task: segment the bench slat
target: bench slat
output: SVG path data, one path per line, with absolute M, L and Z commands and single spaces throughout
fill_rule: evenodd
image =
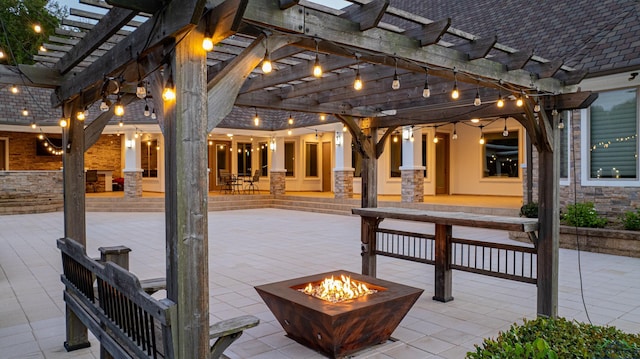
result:
M 210 326 L 209 331 L 209 335 L 211 339 L 220 337 L 228 335 L 242 331 L 256 326 L 259 324 L 259 320 L 257 317 L 250 315 L 242 316 L 221 321 L 214 324 Z

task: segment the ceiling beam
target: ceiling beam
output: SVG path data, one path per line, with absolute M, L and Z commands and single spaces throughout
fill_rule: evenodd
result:
M 6 65 L 0 65 L 0 84 L 7 85 L 13 84 L 33 87 L 48 88 L 52 89 L 59 85 L 62 79 L 58 72 L 54 70 L 40 66 L 26 65 L 20 64 L 18 67 Z
M 234 0 L 232 1 L 226 1 L 218 6 L 214 11 L 207 11 L 205 22 L 207 27 L 206 31 L 210 32 L 214 44 L 218 43 L 235 33 L 236 33 L 241 24 L 242 16 L 247 6 L 248 0 Z
M 340 15 L 340 17 L 359 24 L 360 31 L 364 31 L 377 27 L 389 4 L 389 0 L 374 0 L 366 4 L 352 4 L 344 9 L 344 13 Z
M 468 60 L 473 60 L 483 58 L 488 55 L 488 54 L 497 42 L 497 35 L 492 37 L 482 38 L 462 43 L 462 44 L 451 47 L 453 49 L 457 50 L 466 54 Z
M 406 30 L 403 34 L 407 36 L 415 39 L 419 41 L 422 47 L 434 44 L 441 40 L 442 36 L 446 33 L 451 24 L 451 18 L 447 18 L 428 24 L 423 24 L 417 27 L 412 29 Z
M 509 71 L 514 70 L 523 69 L 526 64 L 530 61 L 533 55 L 533 49 L 529 49 L 511 53 L 504 53 L 497 56 L 490 58 L 493 60 L 503 64 Z

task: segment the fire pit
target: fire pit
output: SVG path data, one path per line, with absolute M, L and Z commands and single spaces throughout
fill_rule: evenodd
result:
M 333 358 L 339 358 L 370 346 L 387 341 L 397 326 L 424 290 L 341 270 L 263 285 L 254 287 L 284 329 L 289 337 L 302 344 Z M 341 278 L 348 275 L 353 283 L 365 285 L 370 293 L 355 299 L 351 299 L 334 303 L 305 293 L 306 286 L 318 287 L 325 278 Z

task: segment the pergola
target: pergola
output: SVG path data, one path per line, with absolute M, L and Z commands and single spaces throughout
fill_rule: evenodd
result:
M 58 29 L 59 35 L 50 39 L 49 50 L 35 59 L 47 66 L 0 67 L 0 83 L 18 83 L 56 89 L 51 101 L 54 107 L 62 106 L 70 124 L 63 129 L 64 197 L 65 236 L 86 244 L 84 165 L 84 152 L 94 144 L 113 115 L 113 107 L 87 125 L 76 118 L 78 111 L 97 101 L 117 82 L 123 104 L 138 100 L 134 92 L 139 81 L 146 80 L 158 115 L 158 122 L 166 142 L 166 204 L 167 296 L 178 304 L 177 356 L 186 358 L 205 357 L 208 349 L 208 315 L 207 134 L 239 107 L 333 115 L 347 126 L 363 159 L 362 207 L 377 207 L 376 160 L 383 153 L 385 140 L 400 126 L 423 124 L 441 125 L 476 118 L 512 117 L 522 124 L 539 154 L 539 167 L 538 304 L 539 315 L 557 316 L 559 141 L 553 141 L 557 136 L 558 111 L 588 107 L 596 95 L 579 91 L 574 87 L 586 74 L 563 65 L 562 61 L 539 58 L 529 49 L 517 50 L 497 42 L 497 37 L 479 38 L 451 26 L 451 19 L 429 19 L 390 6 L 388 0 L 350 1 L 352 5 L 340 11 L 302 0 L 186 0 L 182 1 L 112 0 L 107 4 L 94 0 L 80 2 L 109 9 L 105 16 L 76 10 L 74 14 L 98 20 L 95 25 L 66 21 L 66 25 L 81 28 L 81 32 Z M 86 341 L 86 329 L 70 315 L 66 326 L 69 343 Z M 161 94 L 168 81 L 175 85 L 176 100 L 163 102 Z M 277 69 L 267 75 L 258 66 L 267 56 Z M 495 105 L 499 98 L 522 98 L 522 106 L 508 100 L 502 109 Z M 210 37 L 215 45 L 209 54 L 201 46 L 204 36 Z M 311 74 L 316 61 L 321 64 L 324 74 L 318 79 Z M 355 90 L 352 85 L 357 75 L 365 82 L 362 90 Z M 285 128 L 287 119 L 283 118 L 269 128 Z M 460 98 L 452 101 L 450 93 L 455 86 L 460 92 Z M 295 124 L 299 126 L 312 124 L 315 115 Z M 400 88 L 392 90 L 393 78 L 400 79 Z M 422 96 L 427 86 L 431 96 Z M 386 131 L 377 139 L 378 129 Z M 483 101 L 473 104 L 478 95 Z M 136 15 L 147 19 L 138 22 Z M 237 127 L 248 127 L 238 121 Z

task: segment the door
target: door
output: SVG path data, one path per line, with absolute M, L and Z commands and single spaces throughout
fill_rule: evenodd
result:
M 7 148 L 8 140 L 5 138 L 0 138 L 0 171 L 3 171 L 8 170 L 8 153 Z
M 209 141 L 209 168 L 211 169 L 209 173 L 209 191 L 221 190 L 222 186 L 220 182 L 219 175 L 220 170 L 225 170 L 231 172 L 231 142 L 227 141 L 214 141 Z
M 435 174 L 436 178 L 436 194 L 449 194 L 449 172 L 450 174 L 449 161 L 450 156 L 449 151 L 449 133 L 436 133 L 436 137 L 438 138 L 438 142 L 435 144 L 436 168 Z
M 331 192 L 332 175 L 332 159 L 331 154 L 332 146 L 331 142 L 323 142 L 322 145 L 322 192 Z

